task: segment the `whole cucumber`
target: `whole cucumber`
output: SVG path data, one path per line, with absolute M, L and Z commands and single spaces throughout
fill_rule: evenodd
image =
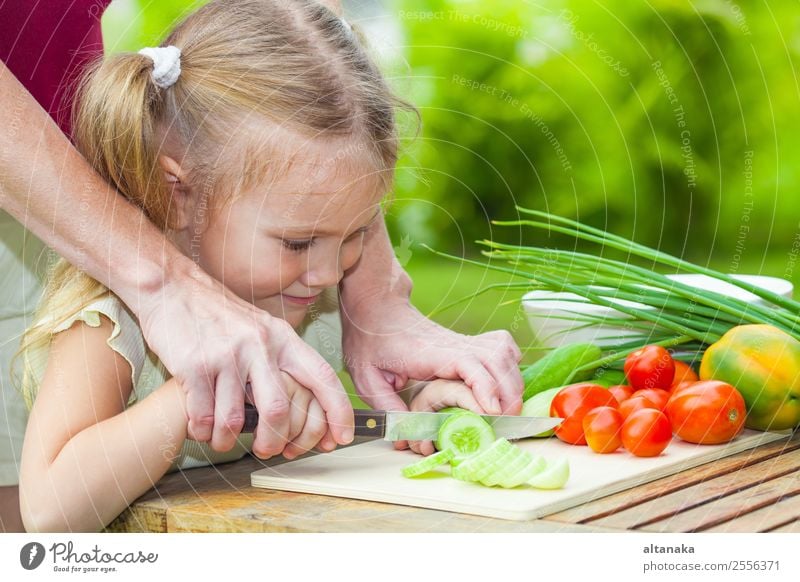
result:
M 539 392 L 564 385 L 570 382 L 579 382 L 591 378 L 595 370 L 589 369 L 580 372 L 572 376 L 575 369 L 600 359 L 602 355 L 601 349 L 593 344 L 585 343 L 571 344 L 553 350 L 533 364 L 525 368 L 522 372 L 525 387 L 523 397 L 523 402 Z
M 591 381 L 607 388 L 611 386 L 627 384 L 627 380 L 623 371 L 612 368 L 598 368 L 591 378 Z

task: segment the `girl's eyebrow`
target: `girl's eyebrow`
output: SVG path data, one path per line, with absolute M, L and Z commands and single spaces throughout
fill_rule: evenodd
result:
M 338 234 L 311 226 L 312 227 L 296 227 L 286 228 L 281 231 L 283 236 L 295 236 L 299 239 L 304 237 L 336 235 Z M 356 229 L 352 232 L 346 235 L 345 238 L 349 238 L 371 226 L 381 214 L 381 208 L 379 207 L 375 213 L 366 224 Z

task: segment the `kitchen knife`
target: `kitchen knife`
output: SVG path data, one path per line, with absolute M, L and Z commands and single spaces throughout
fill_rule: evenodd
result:
M 382 438 L 389 441 L 406 440 L 436 440 L 441 425 L 451 413 L 392 411 L 354 409 L 355 436 Z M 496 416 L 490 415 L 481 416 L 492 426 L 498 438 L 517 439 L 534 436 L 549 430 L 560 424 L 563 419 L 548 417 L 531 417 L 507 415 Z M 258 422 L 258 413 L 255 407 L 245 404 L 245 421 L 242 432 L 253 432 Z

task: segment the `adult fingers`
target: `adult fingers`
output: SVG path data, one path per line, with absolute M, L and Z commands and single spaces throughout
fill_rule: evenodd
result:
M 501 361 L 490 360 L 484 363 L 484 365 L 494 378 L 498 388 L 500 404 L 503 414 L 519 415 L 522 407 L 522 396 L 524 389 L 524 383 L 518 365 L 511 360 L 506 359 Z
M 214 389 L 213 380 L 205 370 L 195 370 L 186 375 L 181 384 L 187 395 L 188 433 L 188 438 L 201 442 L 206 442 L 210 440 L 213 434 L 214 418 Z
M 352 376 L 356 391 L 360 397 L 364 401 L 375 410 L 389 410 L 400 411 L 409 410 L 403 399 L 395 392 L 395 384 L 389 382 L 389 378 L 380 370 L 371 366 L 366 366 L 351 370 Z M 403 450 L 409 447 L 409 443 L 405 441 L 397 441 L 393 443 L 395 450 Z
M 371 366 L 367 366 L 353 372 L 352 376 L 356 391 L 361 398 L 375 410 L 383 410 L 404 411 L 408 409 L 401 397 L 397 394 L 395 384 L 380 370 Z
M 287 442 L 290 423 L 289 412 L 289 401 L 278 369 L 272 366 L 264 359 L 257 359 L 252 362 L 250 370 L 250 381 L 255 405 L 258 411 L 259 417 L 252 450 L 259 458 L 266 459 L 283 451 Z
M 297 337 L 288 348 L 283 350 L 280 367 L 294 377 L 296 381 L 311 391 L 322 407 L 325 412 L 330 430 L 335 442 L 341 444 L 349 444 L 354 438 L 353 428 L 354 422 L 352 408 L 343 386 L 339 380 L 334 370 L 314 349 Z
M 502 413 L 499 397 L 499 392 L 497 382 L 485 367 L 481 361 L 474 357 L 465 357 L 457 360 L 454 365 L 454 369 L 455 375 L 471 388 L 478 402 L 487 414 L 497 415 Z
M 214 420 L 213 434 L 210 445 L 216 451 L 228 451 L 233 447 L 244 423 L 244 382 L 235 368 L 229 366 L 222 369 L 219 373 L 216 380 Z

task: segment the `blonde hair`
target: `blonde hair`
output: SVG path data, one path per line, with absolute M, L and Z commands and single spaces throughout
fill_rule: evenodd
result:
M 395 113 L 398 108 L 417 113 L 408 103 L 394 95 L 360 41 L 359 34 L 326 7 L 312 0 L 214 0 L 190 15 L 163 41 L 162 46 L 175 45 L 181 50 L 181 73 L 176 83 L 167 89 L 158 88 L 151 79 L 153 60 L 138 53 L 119 54 L 98 62 L 86 73 L 78 89 L 73 125 L 78 149 L 98 173 L 164 231 L 171 225 L 170 198 L 157 161 L 165 132 L 177 137 L 186 154 L 191 183 L 204 183 L 217 197 L 220 185 L 241 174 L 247 175 L 264 160 L 234 154 L 223 146 L 244 117 L 256 117 L 309 138 L 345 138 L 364 145 L 387 190 L 390 186 L 399 149 Z M 54 328 L 100 297 L 111 293 L 105 286 L 61 259 L 52 270 L 33 326 L 26 331 L 18 354 L 23 354 L 22 390 L 29 408 L 38 389 L 26 354 L 38 346 L 49 345 Z

